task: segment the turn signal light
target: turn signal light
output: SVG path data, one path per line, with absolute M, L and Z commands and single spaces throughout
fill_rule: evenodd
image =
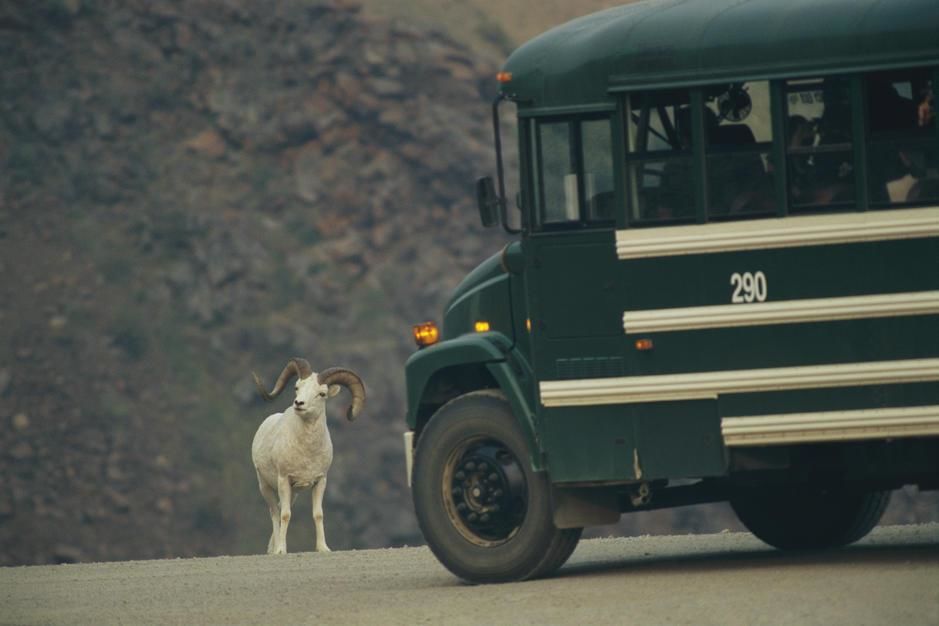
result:
M 476 322 L 474 327 L 476 332 L 480 333 L 484 332 L 488 332 L 490 329 L 490 325 L 488 321 L 481 320 Z
M 639 339 L 635 341 L 635 348 L 640 351 L 645 351 L 652 350 L 654 346 L 652 339 Z
M 439 331 L 435 323 L 430 320 L 421 324 L 414 325 L 412 328 L 415 341 L 418 347 L 426 347 L 434 344 L 439 341 Z
M 498 82 L 503 84 L 512 81 L 512 73 L 504 71 L 499 71 L 496 76 Z

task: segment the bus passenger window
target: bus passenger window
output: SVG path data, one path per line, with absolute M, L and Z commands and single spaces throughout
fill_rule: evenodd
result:
M 770 110 L 769 85 L 766 81 L 739 83 L 707 89 L 705 93 L 705 126 L 707 141 L 708 212 L 710 217 L 737 217 L 775 213 L 773 174 L 769 164 L 773 136 Z
M 592 221 L 612 221 L 614 217 L 614 194 L 612 140 L 610 123 L 607 118 L 597 120 L 586 120 L 581 124 L 584 177 L 584 190 L 588 219 Z
M 935 107 L 932 79 L 933 68 L 919 68 L 911 70 L 898 70 L 869 74 L 866 78 L 869 138 L 869 190 L 871 202 L 876 207 L 939 201 L 939 160 L 937 154 Z
M 841 77 L 789 80 L 785 84 L 787 174 L 790 202 L 792 212 L 820 210 L 852 206 L 855 199 L 855 183 L 852 138 L 852 114 L 848 79 Z
M 640 223 L 691 221 L 695 216 L 693 189 L 693 159 L 691 147 L 690 100 L 688 91 L 665 91 L 630 95 L 626 100 L 627 132 L 627 164 L 630 214 L 631 220 Z
M 538 195 L 542 200 L 542 209 L 541 221 L 546 224 L 578 221 L 580 216 L 576 166 L 573 152 L 572 131 L 572 123 L 566 122 L 545 123 L 539 124 L 540 180 L 541 189 Z

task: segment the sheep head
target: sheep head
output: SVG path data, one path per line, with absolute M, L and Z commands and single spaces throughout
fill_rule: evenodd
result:
M 304 359 L 298 357 L 290 360 L 280 374 L 271 392 L 267 392 L 258 374 L 251 372 L 260 395 L 269 401 L 278 396 L 283 390 L 289 380 L 296 376 L 294 408 L 299 414 L 313 413 L 320 414 L 324 412 L 326 399 L 339 393 L 341 387 L 346 387 L 352 395 L 352 405 L 348 408 L 346 416 L 351 422 L 361 412 L 365 401 L 365 388 L 362 379 L 352 371 L 344 368 L 330 368 L 315 376 L 308 362 Z

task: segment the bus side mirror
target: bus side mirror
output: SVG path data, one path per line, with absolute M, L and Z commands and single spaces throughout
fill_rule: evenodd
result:
M 478 208 L 483 227 L 490 227 L 499 223 L 500 215 L 500 201 L 495 192 L 494 184 L 492 178 L 488 177 L 479 178 L 476 182 L 476 193 Z

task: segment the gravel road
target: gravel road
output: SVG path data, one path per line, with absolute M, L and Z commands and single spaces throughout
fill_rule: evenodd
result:
M 582 541 L 569 562 L 555 578 L 514 584 L 473 586 L 460 583 L 441 567 L 426 548 L 414 548 L 298 554 L 7 568 L 0 568 L 0 624 L 389 624 L 695 624 L 842 624 L 939 625 L 939 524 L 879 528 L 856 546 L 821 554 L 786 555 L 773 551 L 745 532 L 710 535 L 596 539 Z

